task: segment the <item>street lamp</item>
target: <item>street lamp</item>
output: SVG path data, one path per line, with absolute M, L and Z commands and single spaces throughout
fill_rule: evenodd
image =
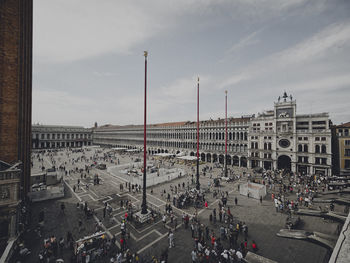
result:
M 199 190 L 200 190 L 199 175 L 199 78 L 198 76 L 197 89 L 197 166 L 196 183 L 196 189 Z
M 147 102 L 146 97 L 147 99 L 147 60 L 148 52 L 146 51 L 144 51 L 145 63 L 145 79 L 144 106 L 144 162 L 143 181 L 143 190 L 142 207 L 141 214 L 147 214 L 146 192 L 146 147 L 146 118 Z

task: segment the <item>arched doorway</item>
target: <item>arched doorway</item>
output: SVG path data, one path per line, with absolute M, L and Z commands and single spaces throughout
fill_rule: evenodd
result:
M 194 156 L 194 152 L 192 152 L 191 151 L 190 156 Z
M 247 158 L 245 157 L 241 157 L 240 161 L 241 163 L 241 167 L 247 167 Z
M 201 161 L 205 162 L 205 153 L 201 153 Z
M 207 153 L 207 162 L 211 162 L 211 154 L 209 153 Z
M 213 162 L 217 162 L 217 154 L 213 154 Z
M 227 155 L 227 165 L 231 165 L 232 161 L 231 163 L 231 156 L 229 155 Z
M 221 154 L 219 156 L 219 162 L 220 164 L 224 164 L 224 156 L 225 155 Z
M 237 156 L 233 156 L 233 166 L 239 166 L 239 157 Z
M 285 155 L 282 155 L 278 157 L 277 165 L 278 169 L 282 169 L 289 170 L 290 172 L 291 168 L 291 161 L 290 157 Z

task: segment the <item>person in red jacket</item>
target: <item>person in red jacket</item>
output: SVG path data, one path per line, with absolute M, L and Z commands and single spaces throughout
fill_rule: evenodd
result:
M 257 250 L 258 250 L 256 242 L 253 240 L 252 243 L 252 248 L 255 253 Z

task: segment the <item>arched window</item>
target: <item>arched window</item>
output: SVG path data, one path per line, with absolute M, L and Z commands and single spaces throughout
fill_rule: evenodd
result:
M 254 142 L 251 142 L 251 149 L 254 149 Z
M 298 145 L 298 152 L 302 152 L 302 147 L 303 149 L 302 145 Z
M 304 145 L 304 152 L 308 152 L 308 145 Z
M 235 140 L 235 132 L 233 132 L 232 135 L 232 140 Z
M 272 150 L 272 144 L 270 143 L 268 143 L 268 150 Z
M 320 146 L 318 145 L 315 146 L 315 151 L 316 153 L 320 153 Z
M 326 145 L 322 145 L 321 149 L 322 153 L 326 153 L 327 152 L 326 149 Z
M 267 143 L 264 143 L 264 150 L 267 150 Z
M 246 131 L 244 134 L 244 141 L 245 139 L 246 141 L 248 136 Z
M 229 140 L 232 140 L 232 133 L 230 131 L 229 136 Z
M 258 149 L 258 142 L 255 142 L 255 149 Z

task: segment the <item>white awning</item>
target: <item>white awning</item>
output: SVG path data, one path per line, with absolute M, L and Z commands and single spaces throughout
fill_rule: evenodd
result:
M 175 156 L 173 155 L 175 154 L 165 153 L 157 153 L 159 154 L 154 154 L 154 156 L 167 157 Z
M 184 160 L 191 161 L 197 160 L 197 157 L 195 156 L 179 156 L 181 157 L 176 157 L 176 158 Z

